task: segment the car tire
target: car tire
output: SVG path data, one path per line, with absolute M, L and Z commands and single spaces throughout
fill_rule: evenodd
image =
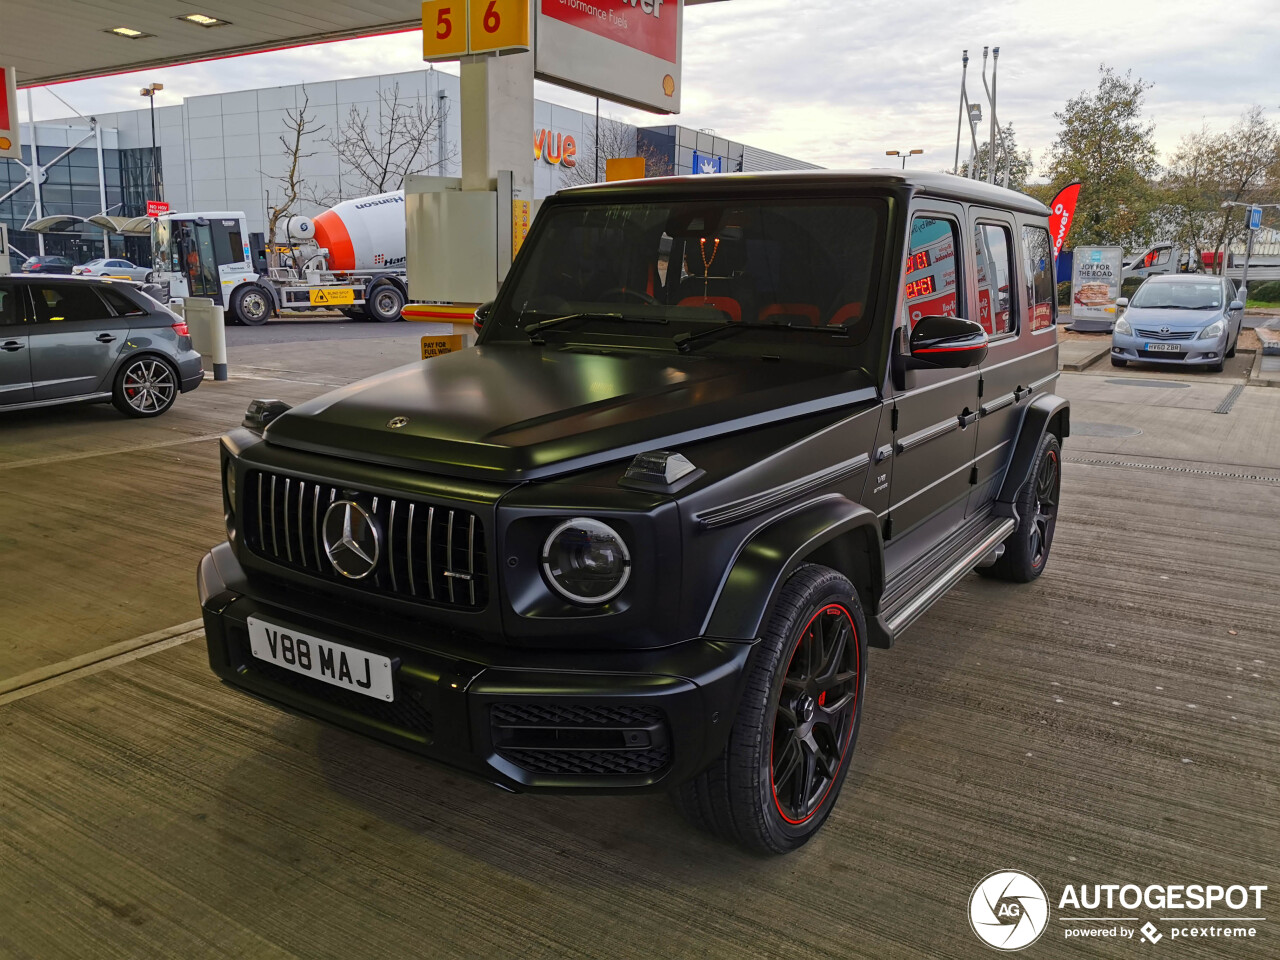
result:
M 768 614 L 766 629 L 747 660 L 745 689 L 724 750 L 709 767 L 673 792 L 675 804 L 695 826 L 756 853 L 783 854 L 802 846 L 818 831 L 833 809 L 844 781 L 857 738 L 865 690 L 867 653 L 865 620 L 856 591 L 844 575 L 824 566 L 804 565 L 789 577 Z
M 236 287 L 231 294 L 230 313 L 236 323 L 252 326 L 266 325 L 271 315 L 272 303 L 270 295 L 261 287 L 251 283 L 245 283 Z
M 1224 355 L 1225 359 L 1232 359 L 1236 357 L 1239 336 L 1238 332 L 1235 339 L 1231 344 L 1230 348 Z
M 1128 361 L 1124 359 L 1118 359 L 1113 356 L 1111 359 L 1111 366 L 1116 367 L 1122 368 L 1128 366 Z
M 152 354 L 128 359 L 118 372 L 113 383 L 112 402 L 118 411 L 131 418 L 148 418 L 158 416 L 168 411 L 175 401 L 180 389 L 177 370 L 167 361 Z
M 1004 552 L 994 565 L 978 568 L 976 572 L 985 577 L 1020 583 L 1031 582 L 1040 576 L 1046 566 L 1053 539 L 1060 498 L 1061 476 L 1061 445 L 1056 435 L 1046 432 L 1040 442 L 1030 477 L 1018 495 L 1016 503 L 1019 526 L 1004 542 Z
M 393 322 L 401 319 L 401 312 L 407 300 L 398 286 L 388 281 L 375 282 L 367 293 L 364 311 L 369 319 L 378 322 Z
M 1218 361 L 1212 364 L 1208 365 L 1207 370 L 1212 373 L 1220 373 L 1224 371 L 1225 365 L 1225 359 L 1219 359 Z

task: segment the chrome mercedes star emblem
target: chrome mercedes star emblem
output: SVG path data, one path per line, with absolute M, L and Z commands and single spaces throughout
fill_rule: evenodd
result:
M 343 576 L 355 580 L 363 579 L 376 569 L 380 554 L 380 534 L 373 517 L 359 504 L 349 499 L 332 503 L 326 512 L 323 523 L 323 541 L 326 553 L 334 569 Z
M 392 429 L 398 429 L 407 425 L 409 421 L 407 417 L 401 416 L 396 416 L 388 421 L 387 426 Z

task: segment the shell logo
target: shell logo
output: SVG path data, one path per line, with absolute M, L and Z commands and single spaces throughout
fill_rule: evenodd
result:
M 675 90 L 675 81 L 671 73 L 664 76 L 662 83 L 664 94 L 668 97 L 673 97 Z

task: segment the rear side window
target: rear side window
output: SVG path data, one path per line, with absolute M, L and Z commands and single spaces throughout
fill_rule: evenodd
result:
M 904 306 L 911 328 L 923 316 L 965 316 L 958 296 L 959 281 L 956 256 L 960 236 L 955 221 L 941 217 L 922 215 L 913 218 L 903 279 L 903 298 Z
M 1012 283 L 1014 275 L 1012 243 L 1009 229 L 1003 225 L 980 223 L 975 226 L 975 245 L 977 260 L 978 320 L 990 336 L 1000 336 L 1016 331 Z
M 1054 323 L 1056 302 L 1053 259 L 1049 233 L 1045 228 L 1023 225 L 1022 230 L 1027 288 L 1027 299 L 1031 330 L 1035 332 L 1051 328 Z
M 96 291 L 109 305 L 116 316 L 125 317 L 145 316 L 147 312 L 118 290 L 109 287 L 105 287 Z
M 25 312 L 21 299 L 21 288 L 6 284 L 0 283 L 0 326 L 5 325 L 17 324 L 23 322 Z
M 37 322 L 47 323 L 108 319 L 110 313 L 89 284 L 68 284 L 33 285 L 31 291 L 35 306 L 35 318 Z

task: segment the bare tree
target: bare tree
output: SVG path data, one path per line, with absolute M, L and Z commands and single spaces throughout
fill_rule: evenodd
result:
M 1219 212 L 1220 190 L 1216 175 L 1220 162 L 1221 138 L 1212 135 L 1206 127 L 1199 131 L 1185 136 L 1171 158 L 1162 183 L 1164 199 L 1160 218 L 1167 224 L 1170 238 L 1189 251 L 1197 262 L 1201 253 L 1212 246 L 1212 225 Z
M 350 190 L 345 183 L 341 192 L 353 196 L 388 192 L 402 188 L 406 175 L 438 171 L 456 155 L 452 148 L 439 149 L 446 144 L 447 102 L 441 99 L 402 96 L 398 83 L 392 89 L 379 91 L 376 116 L 371 116 L 371 110 L 352 104 L 346 119 L 328 141 L 347 169 L 353 172 L 357 181 Z
M 598 141 L 598 171 L 597 166 L 597 139 L 594 129 L 588 128 L 578 149 L 574 167 L 562 167 L 561 185 L 566 187 L 596 183 L 605 180 L 607 160 L 637 157 L 645 158 L 645 178 L 671 175 L 673 171 L 671 160 L 648 143 L 641 141 L 635 128 L 612 118 L 601 118 Z
M 298 205 L 301 200 L 308 199 L 306 182 L 299 170 L 302 160 L 316 155 L 317 151 L 304 152 L 305 148 L 315 135 L 324 129 L 324 124 L 316 124 L 314 116 L 307 113 L 309 99 L 304 89 L 301 105 L 295 109 L 286 109 L 285 114 L 285 131 L 278 137 L 288 164 L 285 174 L 268 177 L 279 184 L 277 203 L 271 204 L 271 191 L 268 189 L 268 249 L 274 248 L 278 226 L 283 220 L 297 212 Z

